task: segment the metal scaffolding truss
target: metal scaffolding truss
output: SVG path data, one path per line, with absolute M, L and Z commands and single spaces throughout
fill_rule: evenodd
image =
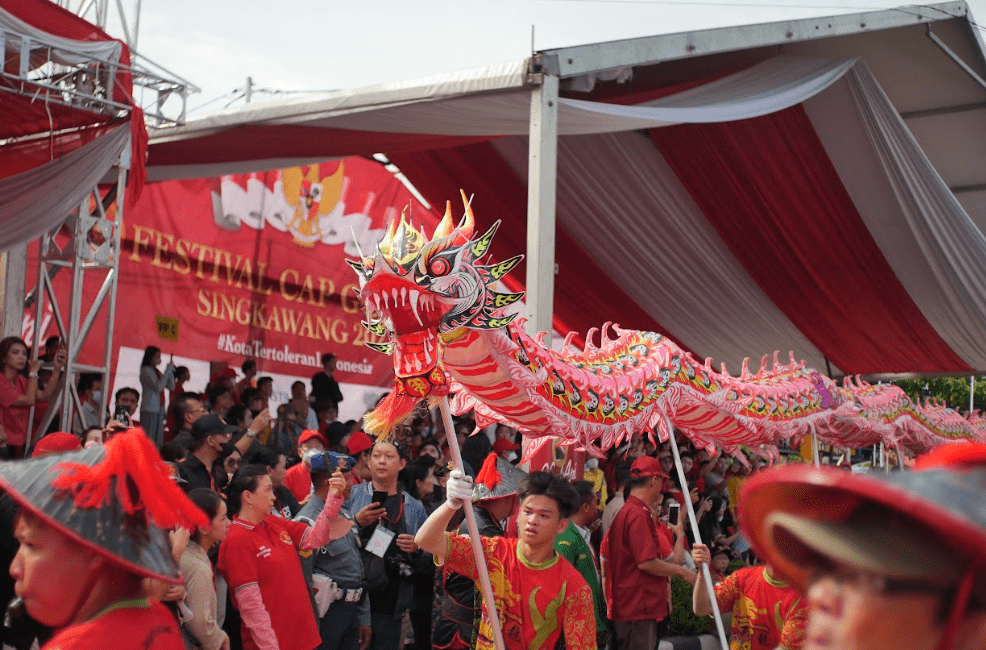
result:
M 130 146 L 121 155 L 116 184 L 108 189 L 96 186 L 89 191 L 77 210 L 72 213 L 63 224 L 44 234 L 40 240 L 37 281 L 34 304 L 36 324 L 41 324 L 46 305 L 50 305 L 58 334 L 68 351 L 66 367 L 60 378 L 61 386 L 44 414 L 32 413 L 28 431 L 27 446 L 31 444 L 33 431 L 45 432 L 56 415 L 60 415 L 61 429 L 72 431 L 82 408 L 75 378 L 77 373 L 96 373 L 101 374 L 104 388 L 97 413 L 106 413 L 109 394 L 113 333 L 115 314 L 126 178 L 129 167 Z M 106 316 L 101 365 L 81 364 L 78 359 L 84 343 L 91 353 L 96 341 L 89 335 L 101 314 Z M 71 272 L 71 291 L 66 305 L 64 296 L 58 296 L 53 280 L 61 272 Z M 36 358 L 43 342 L 40 326 L 35 326 L 32 344 L 32 356 Z M 88 281 L 90 285 L 100 282 L 96 297 L 87 305 L 84 289 Z M 41 426 L 33 426 L 38 419 Z
M 71 431 L 78 427 L 83 405 L 77 389 L 79 373 L 100 373 L 104 388 L 97 412 L 105 414 L 108 401 L 125 193 L 131 150 L 129 142 L 124 148 L 115 172 L 87 190 L 85 197 L 62 224 L 41 236 L 38 247 L 37 285 L 26 298 L 17 276 L 25 267 L 26 244 L 4 253 L 4 329 L 9 333 L 20 332 L 18 324 L 26 307 L 34 312 L 32 356 L 38 358 L 46 336 L 45 315 L 49 316 L 68 352 L 66 367 L 45 413 L 31 409 L 27 446 L 59 416 L 61 430 Z M 135 50 L 141 0 L 126 14 L 123 0 L 71 0 L 57 3 L 104 30 L 112 14 L 118 14 L 131 59 L 121 56 L 122 46 L 116 41 L 72 41 L 15 21 L 0 24 L 0 98 L 19 96 L 23 106 L 41 106 L 48 110 L 48 132 L 20 131 L 18 124 L 11 124 L 0 146 L 20 139 L 56 137 L 95 122 L 125 118 L 135 105 L 142 108 L 147 122 L 158 126 L 184 124 L 188 95 L 200 90 L 189 82 L 138 55 Z M 68 122 L 51 121 L 55 105 L 74 110 Z M 130 73 L 134 90 L 119 86 L 120 73 Z M 71 275 L 68 289 L 65 285 L 66 275 Z M 55 276 L 61 276 L 56 291 Z
M 4 65 L 0 72 L 0 92 L 23 94 L 43 98 L 46 102 L 78 108 L 107 115 L 119 114 L 130 109 L 129 97 L 121 97 L 113 82 L 119 72 L 129 72 L 133 81 L 134 103 L 141 107 L 147 120 L 159 126 L 184 124 L 188 95 L 199 92 L 195 85 L 141 56 L 131 48 L 131 64 L 125 64 L 109 56 L 95 53 L 91 44 L 76 45 L 66 39 L 46 36 L 37 32 L 28 34 L 8 26 L 0 28 L 0 51 L 4 52 Z

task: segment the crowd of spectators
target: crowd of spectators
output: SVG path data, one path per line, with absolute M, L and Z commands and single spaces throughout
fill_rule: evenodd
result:
M 473 578 L 436 566 L 431 555 L 420 548 L 414 539 L 427 517 L 443 503 L 450 457 L 446 428 L 424 405 L 387 441 L 376 441 L 361 430 L 359 422 L 337 420 L 342 391 L 334 377 L 335 357 L 325 354 L 322 369 L 309 383 L 295 381 L 287 402 L 272 405 L 272 378 L 258 375 L 256 361 L 247 358 L 239 369 L 216 372 L 197 393 L 189 389 L 197 383 L 186 368 L 163 362 L 160 349 L 148 347 L 140 366 L 140 388 L 120 387 L 105 413 L 100 414 L 102 376 L 80 374 L 76 386 L 82 408 L 72 429 L 78 446 L 102 444 L 122 428 L 140 425 L 174 467 L 174 478 L 209 517 L 210 525 L 171 539 L 185 577 L 185 586 L 152 592 L 172 607 L 188 647 L 215 650 L 230 648 L 474 648 L 478 633 Z M 701 562 L 709 563 L 714 584 L 725 582 L 731 567 L 757 564 L 736 523 L 740 485 L 763 465 L 758 459 L 692 447 L 683 435 L 678 438 L 684 482 L 680 481 L 669 441 L 657 445 L 646 435 L 585 463 L 583 480 L 572 482 L 570 512 L 553 542 L 558 554 L 574 567 L 589 591 L 597 647 L 655 649 L 661 638 L 673 634 L 671 584 L 676 579 L 695 584 Z M 46 384 L 38 381 L 42 362 L 29 361 L 26 345 L 17 339 L 0 340 L 5 379 L 0 379 L 0 423 L 10 456 L 22 455 L 29 407 L 50 400 L 65 358 L 57 343 L 49 353 L 51 369 Z M 520 461 L 521 435 L 503 424 L 481 431 L 467 415 L 452 422 L 467 477 L 502 476 Z M 518 499 L 510 492 L 477 496 L 477 512 L 483 536 L 517 538 Z M 686 501 L 693 505 L 702 544 L 697 543 L 685 521 Z M 332 522 L 310 536 L 324 512 Z M 697 612 L 704 614 L 710 603 L 696 598 Z M 450 520 L 450 531 L 464 525 L 460 517 Z

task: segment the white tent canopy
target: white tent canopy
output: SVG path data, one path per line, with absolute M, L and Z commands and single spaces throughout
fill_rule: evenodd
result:
M 939 46 L 939 42 L 977 74 L 986 75 L 979 33 L 969 22 L 963 3 L 664 36 L 542 52 L 537 57 L 479 69 L 268 105 L 251 105 L 151 133 L 150 180 L 275 168 L 346 155 L 386 153 L 431 202 L 453 198 L 458 186 L 475 193 L 478 219 L 504 219 L 498 257 L 524 251 L 524 224 L 530 234 L 528 254 L 554 256 L 560 267 L 556 287 L 550 264 L 527 265 L 535 322 L 543 329 L 553 308 L 556 325 L 584 330 L 609 317 L 627 326 L 661 330 L 697 354 L 736 363 L 743 358 L 788 349 L 817 367 L 860 373 L 963 373 L 986 369 L 986 207 L 986 89 Z M 722 156 L 714 176 L 691 159 L 690 143 L 703 140 L 709 157 Z M 764 167 L 786 156 L 791 162 L 771 176 Z M 772 118 L 796 124 L 785 140 Z M 814 235 L 798 219 L 812 220 Z

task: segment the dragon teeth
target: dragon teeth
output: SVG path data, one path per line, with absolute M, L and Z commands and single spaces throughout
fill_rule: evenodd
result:
M 420 293 L 417 289 L 412 289 L 410 292 L 410 301 L 412 312 L 420 326 L 424 326 L 422 320 L 418 312 L 418 300 Z M 403 296 L 404 289 L 402 289 L 402 294 Z
M 406 304 L 407 300 L 407 291 L 406 287 L 402 287 L 401 290 L 401 304 L 402 306 Z
M 392 295 L 396 308 L 398 305 L 398 292 L 396 288 L 392 288 Z

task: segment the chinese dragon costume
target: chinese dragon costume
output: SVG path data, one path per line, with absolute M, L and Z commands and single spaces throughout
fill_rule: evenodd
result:
M 367 431 L 385 436 L 408 416 L 419 399 L 449 397 L 454 414 L 474 409 L 479 426 L 497 422 L 518 428 L 540 445 L 552 437 L 596 455 L 642 433 L 666 439 L 670 422 L 700 446 L 718 445 L 730 452 L 742 444 L 764 457 L 772 455 L 778 441 L 795 441 L 813 432 L 821 441 L 842 447 L 861 447 L 882 441 L 918 452 L 951 441 L 984 439 L 986 418 L 976 413 L 966 417 L 935 403 L 915 404 L 899 387 L 846 379 L 841 386 L 791 356 L 786 364 L 765 356 L 754 373 L 745 359 L 738 377 L 713 369 L 711 359 L 699 362 L 662 334 L 625 329 L 610 323 L 588 333 L 583 350 L 573 347 L 571 333 L 557 351 L 542 344 L 544 334 L 528 336 L 514 305 L 524 294 L 498 291 L 497 284 L 523 257 L 483 263 L 500 222 L 476 238 L 474 215 L 463 193 L 464 213 L 456 226 L 450 207 L 430 238 L 404 216 L 393 220 L 373 254 L 350 263 L 359 275 L 360 296 L 367 318 L 363 325 L 385 342 L 368 345 L 394 358 L 395 389 L 367 419 Z

